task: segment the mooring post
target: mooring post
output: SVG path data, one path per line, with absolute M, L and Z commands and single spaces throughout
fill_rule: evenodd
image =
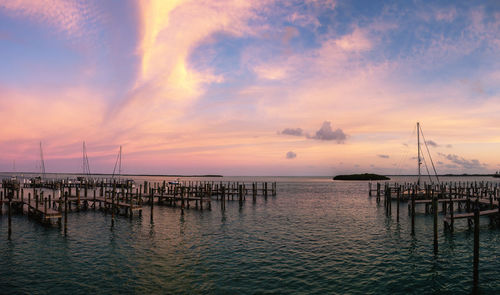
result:
M 243 202 L 243 186 L 240 184 L 238 187 L 239 203 L 240 207 L 242 206 Z
M 377 182 L 377 190 L 376 194 L 377 202 L 380 202 L 380 184 L 381 183 Z
M 12 194 L 9 193 L 8 200 L 8 240 L 11 240 L 12 229 L 11 210 L 12 210 L 11 206 L 12 198 Z
M 47 214 L 48 200 L 46 196 L 44 199 L 44 214 L 43 219 L 45 222 L 47 218 Z
M 474 211 L 474 248 L 473 269 L 473 293 L 476 294 L 478 290 L 479 284 L 479 269 L 478 271 L 479 263 L 479 206 L 476 206 L 476 207 Z
M 184 214 L 184 209 L 185 205 L 184 196 L 186 192 L 186 187 L 182 187 L 181 192 L 181 214 Z
M 256 189 L 255 182 L 252 182 L 252 199 L 254 203 L 256 200 Z
M 130 192 L 129 195 L 129 217 L 132 221 L 133 217 L 133 192 Z
M 221 189 L 221 210 L 224 210 L 225 208 L 225 186 L 222 186 Z
M 497 207 L 498 206 L 497 222 L 497 225 L 500 225 L 500 198 L 498 201 Z
M 400 198 L 401 188 L 402 187 L 398 186 L 397 191 L 397 222 L 399 222 L 400 208 Z
M 454 230 L 454 202 L 453 202 L 451 194 L 450 195 L 450 206 L 449 210 L 450 218 L 450 231 L 453 232 Z
M 96 189 L 94 189 L 93 192 L 93 208 L 95 212 L 96 209 Z
M 466 204 L 466 212 L 469 213 L 470 211 L 470 190 L 468 189 L 467 188 Z
M 388 215 L 388 211 L 387 198 L 387 184 L 385 184 L 384 187 L 384 197 L 383 201 L 385 210 L 386 217 Z
M 112 221 L 111 219 L 111 227 L 114 227 L 115 210 L 115 203 L 116 191 L 114 186 L 112 193 L 111 204 Z
M 139 217 L 142 217 L 142 200 L 143 202 L 142 197 L 142 189 L 140 186 L 138 194 L 138 204 L 140 208 L 139 213 Z
M 60 217 L 58 219 L 58 223 L 59 229 L 61 229 L 62 223 L 62 212 L 63 214 L 62 207 L 62 197 L 63 196 L 59 195 L 59 198 L 57 202 L 58 202 L 58 211 L 60 215 Z
M 36 189 L 34 193 L 35 195 L 35 213 L 38 214 L 39 199 L 39 195 L 37 194 Z
M 389 183 L 388 185 L 388 215 L 391 216 L 392 216 L 392 193 Z
M 150 208 L 151 206 L 150 211 L 151 211 L 150 214 L 150 222 L 152 225 L 153 221 L 153 215 L 154 203 L 153 192 L 152 188 L 149 189 L 150 197 Z
M 415 193 L 413 193 L 411 197 L 411 234 L 414 235 L 415 235 Z
M 77 211 L 80 211 L 80 193 L 79 186 L 77 186 L 76 189 L 76 193 L 77 201 L 76 205 L 77 207 Z
M 67 228 L 68 210 L 68 192 L 65 192 L 64 195 L 65 213 L 64 214 L 64 234 L 66 237 L 67 233 Z
M 434 235 L 434 254 L 437 254 L 438 252 L 438 198 L 433 192 L 433 199 L 432 197 L 433 206 L 434 224 L 433 223 Z

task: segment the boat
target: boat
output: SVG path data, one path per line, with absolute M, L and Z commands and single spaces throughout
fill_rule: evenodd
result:
M 168 184 L 171 185 L 180 185 L 181 183 L 179 178 L 173 181 L 169 181 Z
M 422 137 L 424 146 L 425 146 L 429 159 L 432 165 L 433 172 L 436 179 L 436 183 L 438 184 L 440 183 L 438 175 L 435 167 L 428 147 L 419 122 L 418 121 L 416 125 L 417 133 L 417 156 L 418 176 L 415 190 L 410 192 L 411 191 L 407 191 L 403 192 L 403 196 L 410 197 L 414 194 L 417 199 L 424 197 L 426 193 L 424 185 L 422 185 L 422 174 L 421 172 L 422 168 L 422 164 L 424 164 L 428 174 L 430 184 L 434 184 L 434 182 L 429 171 L 429 168 L 426 161 L 425 162 L 424 153 L 421 147 L 421 135 Z
M 494 175 L 493 173 L 493 177 L 496 178 L 500 178 L 500 171 L 497 171 Z
M 120 145 L 119 153 L 118 154 L 113 171 L 112 176 L 113 183 L 116 187 L 120 187 L 135 188 L 135 181 L 132 179 L 121 179 L 122 167 L 122 146 Z M 118 174 L 116 175 L 115 173 L 118 166 Z M 116 177 L 117 175 L 117 180 L 115 180 L 115 175 Z

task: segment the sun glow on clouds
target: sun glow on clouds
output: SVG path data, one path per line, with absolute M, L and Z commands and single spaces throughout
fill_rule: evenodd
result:
M 25 82 L 27 87 L 17 88 L 1 79 L 9 70 L 0 69 L 0 115 L 8 122 L 19 122 L 0 132 L 4 154 L 0 157 L 0 170 L 9 170 L 11 159 L 27 157 L 23 153 L 42 140 L 47 142 L 49 158 L 73 159 L 73 163 L 60 160 L 54 170 L 73 171 L 82 140 L 90 141 L 95 153 L 97 167 L 107 167 L 112 161 L 118 145 L 124 145 L 129 172 L 156 173 L 317 174 L 370 170 L 373 164 L 378 172 L 395 173 L 398 156 L 412 151 L 401 151 L 401 142 L 407 140 L 415 121 L 422 121 L 427 136 L 444 145 L 433 147 L 439 152 L 454 155 L 465 163 L 479 162 L 486 165 L 467 166 L 475 172 L 485 171 L 499 162 L 493 151 L 500 146 L 498 70 L 499 27 L 500 19 L 498 9 L 471 5 L 417 7 L 410 3 L 398 3 L 395 7 L 379 3 L 361 11 L 351 2 L 311 0 L 307 1 L 214 1 L 174 0 L 128 1 L 133 19 L 111 13 L 112 4 L 71 0 L 43 1 L 0 1 L 0 17 L 7 22 L 20 20 L 34 23 L 62 39 L 87 38 L 91 43 L 102 37 L 107 23 L 131 22 L 137 29 L 137 35 L 113 35 L 114 38 L 130 38 L 134 46 L 128 51 L 122 47 L 104 44 L 99 52 L 78 53 L 72 62 L 82 71 L 55 89 Z M 97 63 L 89 68 L 87 60 L 104 60 L 115 59 L 133 78 L 112 77 L 112 86 L 99 75 L 110 72 L 111 63 Z M 26 32 L 13 27 L 0 29 L 0 36 L 23 36 Z M 313 139 L 319 127 L 328 122 L 334 123 L 321 129 L 336 140 Z M 414 162 L 408 158 L 398 169 L 405 173 L 414 173 Z M 443 158 L 441 168 L 449 172 L 465 172 Z M 288 129 L 301 136 L 283 136 L 275 131 Z M 0 45 L 10 47 L 12 38 L 0 38 Z M 445 144 L 452 144 L 453 148 L 446 150 Z M 52 67 L 47 57 L 45 67 Z M 292 150 L 295 156 L 284 157 Z M 76 51 L 71 46 L 62 50 Z

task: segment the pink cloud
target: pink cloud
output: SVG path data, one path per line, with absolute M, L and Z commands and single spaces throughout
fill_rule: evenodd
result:
M 71 36 L 80 36 L 85 34 L 83 27 L 86 22 L 94 21 L 97 16 L 95 9 L 88 2 L 84 2 L 73 0 L 39 0 L 35 1 L 27 0 L 0 0 L 0 9 L 13 16 L 31 19 L 36 22 L 43 25 L 47 24 L 59 31 L 63 32 Z
M 350 51 L 357 52 L 370 50 L 372 47 L 372 42 L 368 36 L 366 31 L 356 28 L 351 34 L 345 35 L 338 39 L 334 41 L 337 46 L 346 51 Z

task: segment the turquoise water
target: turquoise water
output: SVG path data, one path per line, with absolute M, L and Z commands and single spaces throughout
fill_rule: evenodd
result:
M 395 204 L 393 218 L 385 218 L 384 208 L 368 197 L 366 182 L 334 182 L 327 178 L 312 178 L 258 178 L 259 181 L 278 181 L 278 196 L 266 199 L 260 196 L 254 204 L 250 197 L 240 209 L 237 201 L 227 203 L 225 212 L 221 212 L 218 201 L 212 201 L 212 211 L 187 210 L 181 216 L 180 209 L 156 206 L 154 210 L 154 224 L 150 223 L 149 210 L 144 210 L 142 218 L 129 219 L 124 217 L 118 217 L 112 230 L 110 216 L 96 210 L 69 214 L 67 238 L 57 227 L 45 227 L 25 216 L 17 215 L 13 216 L 12 241 L 7 240 L 7 215 L 0 216 L 0 294 L 13 294 L 35 293 L 40 294 L 138 293 L 183 294 L 348 294 L 469 293 L 472 289 L 472 258 L 473 234 L 464 222 L 457 222 L 454 234 L 444 233 L 440 215 L 439 230 L 439 255 L 433 255 L 432 217 L 419 214 L 416 218 L 416 235 L 411 237 L 406 204 L 402 205 L 400 222 L 396 223 Z M 481 219 L 480 289 L 483 294 L 500 293 L 500 281 L 497 274 L 500 264 L 495 253 L 500 253 L 500 229 L 490 228 L 488 218 Z M 252 181 L 255 177 L 223 178 L 223 180 Z M 455 181 L 473 180 L 470 178 L 451 178 Z M 492 178 L 475 178 L 475 180 L 495 180 Z M 393 178 L 395 182 L 409 179 Z

